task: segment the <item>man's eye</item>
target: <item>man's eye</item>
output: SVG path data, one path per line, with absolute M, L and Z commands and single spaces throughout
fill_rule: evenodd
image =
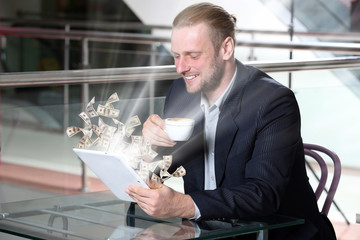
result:
M 199 54 L 193 54 L 189 56 L 193 59 L 195 59 L 199 58 Z

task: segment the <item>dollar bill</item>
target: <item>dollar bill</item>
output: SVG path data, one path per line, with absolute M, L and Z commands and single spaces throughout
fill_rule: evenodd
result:
M 107 132 L 108 131 L 112 131 L 113 133 L 115 132 L 117 128 L 109 125 L 104 122 L 102 118 L 99 117 L 98 122 L 98 127 L 100 128 L 101 132 L 101 134 L 103 134 Z
M 151 173 L 150 182 L 150 186 L 152 189 L 156 188 L 160 188 L 162 184 L 161 178 L 154 173 Z
M 102 142 L 102 145 L 105 149 L 107 151 L 111 144 L 114 134 L 116 130 L 116 128 L 112 126 L 107 125 L 107 126 L 103 128 L 103 131 L 100 137 Z
M 117 130 L 118 132 L 122 132 L 124 136 L 124 130 L 125 132 L 124 128 L 125 130 L 125 125 L 121 122 L 118 120 L 114 118 L 112 119 L 113 121 L 117 126 Z
M 126 126 L 126 128 L 134 128 L 142 124 L 141 123 L 141 122 L 138 116 L 136 115 L 134 116 L 133 116 L 127 120 L 125 124 Z
M 101 147 L 101 139 L 102 138 L 98 137 L 92 142 L 92 146 L 97 148 Z
M 131 136 L 132 140 L 130 147 L 130 154 L 134 156 L 141 156 L 141 149 L 143 138 L 142 136 Z
M 97 109 L 97 113 L 100 115 L 110 118 L 117 118 L 119 116 L 120 112 L 120 110 L 106 107 L 106 106 L 99 104 Z
M 116 92 L 112 94 L 108 99 L 106 103 L 109 104 L 107 103 L 111 104 L 111 103 L 119 101 L 119 98 Z
M 147 155 L 150 159 L 151 160 L 155 159 L 155 158 L 158 154 L 157 152 L 152 149 L 151 145 L 151 141 L 149 140 L 147 140 L 146 143 L 145 143 L 148 149 L 148 153 Z
M 186 171 L 184 167 L 183 166 L 179 166 L 181 167 L 178 167 L 174 173 L 172 173 L 172 176 L 177 177 L 182 177 L 186 175 Z
M 67 137 L 71 137 L 75 135 L 80 132 L 81 132 L 80 128 L 75 126 L 70 126 L 72 127 L 68 127 L 66 131 L 67 135 L 69 136 Z
M 91 126 L 91 121 L 89 117 L 85 112 L 81 112 L 79 115 L 83 120 L 87 126 Z
M 114 109 L 115 109 L 112 103 L 105 103 L 105 106 L 104 104 L 105 108 Z
M 103 130 L 109 125 L 105 124 L 105 123 L 101 117 L 99 117 L 98 122 L 98 127 L 99 127 L 102 134 Z
M 156 159 L 155 158 L 158 154 L 158 153 L 151 149 L 149 150 L 151 151 L 149 151 L 147 156 L 151 159 L 150 160 Z
M 139 163 L 139 168 L 141 171 L 145 171 L 148 172 L 149 170 L 149 164 L 148 166 L 147 162 L 141 161 Z M 135 159 L 137 158 L 132 158 Z
M 111 141 L 109 138 L 102 136 L 100 137 L 100 141 L 99 143 L 102 150 L 103 151 L 107 151 L 110 145 Z
M 91 138 L 92 134 L 92 132 L 93 132 L 91 128 L 80 128 L 80 129 L 83 134 L 84 135 L 88 137 L 89 138 Z
M 92 143 L 89 137 L 85 135 L 80 139 L 80 141 L 78 143 L 78 148 L 87 148 L 92 145 Z
M 149 162 L 153 160 L 158 154 L 158 153 L 154 151 L 151 147 L 151 141 L 149 140 L 145 140 L 141 148 L 141 153 L 145 161 Z
M 125 135 L 128 137 L 130 137 L 135 130 L 135 127 L 139 126 L 140 124 L 141 126 L 141 122 L 138 116 L 136 115 L 134 116 L 133 116 L 126 121 L 125 126 Z
M 101 130 L 99 126 L 93 124 L 92 123 L 91 128 L 96 135 L 99 136 L 100 136 L 101 132 Z
M 135 128 L 126 128 L 125 131 L 125 135 L 128 137 L 130 137 L 133 133 L 135 130 Z
M 94 96 L 88 104 L 87 103 L 86 111 L 90 117 L 90 118 L 97 117 L 98 115 L 98 114 L 95 110 L 93 106 L 93 105 L 95 102 L 95 98 Z
M 172 163 L 172 155 L 165 155 L 167 156 L 163 156 L 163 160 L 164 164 L 163 168 L 166 172 L 168 170 Z
M 133 147 L 134 146 L 139 147 L 141 146 L 143 141 L 143 137 L 141 136 L 131 136 L 132 140 Z
M 164 171 L 163 168 L 160 172 L 160 177 L 162 182 L 163 182 L 172 177 L 172 176 L 168 171 Z

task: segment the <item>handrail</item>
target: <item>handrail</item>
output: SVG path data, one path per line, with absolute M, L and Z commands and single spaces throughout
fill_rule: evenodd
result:
M 171 38 L 167 37 L 160 37 L 154 36 L 150 34 L 138 34 L 134 33 L 114 32 L 88 31 L 84 30 L 73 30 L 69 31 L 54 29 L 27 28 L 16 27 L 0 27 L 0 35 L 6 35 L 24 37 L 44 38 L 59 39 L 64 39 L 66 38 L 74 40 L 80 40 L 85 39 L 95 41 L 120 42 L 135 43 L 139 43 L 148 44 L 160 42 L 169 42 Z
M 47 38 L 58 39 L 66 39 L 81 40 L 86 39 L 92 41 L 118 42 L 131 43 L 146 44 L 161 43 L 166 43 L 170 42 L 170 37 L 155 36 L 150 34 L 139 34 L 135 33 L 113 32 L 89 31 L 80 30 L 70 31 L 50 29 L 28 28 L 0 27 L 0 35 L 7 35 L 25 37 Z M 353 54 L 360 54 L 360 43 L 345 43 L 323 42 L 302 43 L 286 42 L 276 42 L 254 41 L 237 40 L 237 46 L 273 48 L 296 50 L 326 51 Z
M 237 40 L 237 46 L 245 46 L 254 48 L 258 47 L 267 48 L 273 48 L 293 50 L 299 50 L 322 51 L 342 53 L 355 54 L 360 54 L 360 44 L 356 43 L 344 43 L 322 42 L 314 42 L 308 43 L 300 42 L 302 43 L 288 42 L 275 42 L 253 41 L 249 41 Z
M 346 32 L 342 33 L 338 32 L 321 32 L 301 31 L 294 31 L 293 34 L 295 36 L 311 37 L 320 38 L 332 39 L 343 40 L 358 42 L 360 41 L 360 32 Z M 289 35 L 289 31 L 273 30 L 262 30 L 242 29 L 238 29 L 236 32 L 240 34 L 243 33 L 256 35 L 254 34 L 279 35 Z
M 6 73 L 0 74 L 0 87 L 38 86 L 43 85 L 83 84 L 84 83 L 103 83 L 129 81 L 147 81 L 170 80 L 180 77 L 176 70 L 174 65 L 167 65 L 165 66 L 137 67 L 125 68 L 116 68 L 94 69 L 79 70 L 57 71 L 32 72 L 18 73 Z M 244 62 L 244 64 L 252 65 L 261 69 L 266 72 L 286 72 L 312 70 L 346 68 L 360 68 L 360 57 L 341 57 L 305 60 L 293 60 L 270 62 L 249 62 Z
M 33 25 L 46 26 L 65 27 L 66 25 L 77 28 L 82 27 L 82 28 L 97 29 L 110 29 L 114 31 L 125 30 L 150 30 L 157 29 L 170 30 L 173 28 L 168 25 L 146 25 L 142 23 L 126 22 L 93 21 L 89 20 L 84 21 L 78 20 L 70 20 L 56 19 L 58 20 L 50 19 L 22 19 L 0 18 L 0 23 L 8 22 Z M 300 36 L 320 38 L 334 39 L 351 41 L 356 42 L 360 41 L 360 32 L 347 32 L 343 33 L 337 32 L 315 32 L 297 31 L 293 31 L 294 36 Z M 239 34 L 255 34 L 278 35 L 289 35 L 289 30 L 284 30 L 244 29 L 238 29 L 235 31 Z
M 0 23 L 10 23 L 28 25 L 46 26 L 55 27 L 64 27 L 68 25 L 74 28 L 99 29 L 105 29 L 114 31 L 125 30 L 143 30 L 162 29 L 171 30 L 172 27 L 168 25 L 146 25 L 140 22 L 131 22 L 107 21 L 89 20 L 83 21 L 85 20 L 78 20 L 56 19 L 21 19 L 15 18 L 17 19 L 7 18 L 0 18 Z

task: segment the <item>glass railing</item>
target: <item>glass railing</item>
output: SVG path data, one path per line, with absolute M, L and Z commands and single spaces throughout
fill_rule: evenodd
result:
M 95 97 L 96 104 L 104 103 L 111 94 L 115 92 L 119 95 L 120 101 L 116 104 L 121 113 L 118 119 L 124 122 L 128 118 L 137 114 L 143 123 L 151 113 L 161 114 L 167 88 L 173 79 L 178 77 L 174 66 L 149 67 L 108 69 L 98 69 L 63 71 L 0 74 L 0 86 L 2 90 L 1 113 L 1 161 L 34 166 L 42 168 L 50 168 L 61 171 L 79 173 L 81 166 L 72 151 L 79 139 L 67 137 L 65 131 L 68 126 L 82 126 L 83 120 L 77 115 L 83 111 L 90 100 Z M 267 72 L 284 85 L 288 84 L 288 71 L 292 71 L 292 88 L 295 93 L 300 105 L 302 116 L 302 129 L 304 141 L 323 144 L 337 151 L 342 157 L 344 166 L 348 166 L 360 168 L 358 148 L 359 141 L 356 136 L 360 133 L 357 126 L 360 119 L 360 114 L 353 110 L 359 106 L 360 83 L 350 70 L 360 68 L 360 57 L 341 57 L 332 59 L 272 62 L 243 62 L 255 66 Z M 69 96 L 65 100 L 62 89 L 65 84 L 70 87 Z
M 2 50 L 2 72 L 14 72 L 48 70 L 58 70 L 118 67 L 155 66 L 173 64 L 172 56 L 167 46 L 170 42 L 170 28 L 163 26 L 142 26 L 146 29 L 152 29 L 155 33 L 140 33 L 70 30 L 15 27 L 7 27 L 1 26 L 0 30 Z M 305 32 L 293 31 L 294 40 L 289 42 L 289 33 L 285 31 L 254 30 L 238 29 L 237 34 L 237 47 L 236 54 L 239 59 L 246 59 L 242 54 L 247 53 L 247 59 L 267 60 L 289 59 L 289 51 L 308 51 L 324 53 L 345 54 L 358 54 L 360 50 L 359 38 L 360 34 L 356 33 Z M 311 41 L 302 41 L 301 38 L 311 38 Z M 165 31 L 161 34 L 156 34 L 156 30 Z M 256 54 L 252 53 L 256 48 Z M 277 58 L 273 59 L 275 54 Z
M 79 55 L 78 70 L 56 71 L 42 71 L 7 73 L 0 74 L 1 102 L 1 155 L 2 169 L 8 165 L 29 167 L 29 174 L 34 169 L 41 169 L 75 175 L 78 187 L 83 190 L 93 189 L 87 178 L 94 177 L 73 153 L 72 148 L 77 146 L 80 135 L 69 138 L 65 133 L 67 126 L 83 126 L 83 120 L 77 115 L 85 109 L 88 102 L 95 96 L 96 103 L 104 103 L 112 93 L 117 92 L 121 100 L 116 104 L 121 110 L 120 120 L 124 121 L 133 115 L 138 115 L 142 123 L 152 113 L 161 114 L 166 92 L 173 79 L 179 77 L 173 65 L 155 65 L 164 56 L 155 51 L 151 52 L 143 51 L 154 60 L 148 67 L 134 67 L 86 69 L 96 56 L 93 48 L 89 48 L 89 41 L 136 41 L 156 47 L 161 43 L 168 44 L 169 38 L 127 35 L 120 33 L 99 33 L 69 32 L 59 30 L 53 32 L 53 38 L 59 38 L 58 42 L 71 37 L 81 45 Z M 360 133 L 359 125 L 360 115 L 357 110 L 359 105 L 360 87 L 358 76 L 360 65 L 360 57 L 355 55 L 360 52 L 360 45 L 351 43 L 314 42 L 258 41 L 238 38 L 237 45 L 238 59 L 257 59 L 257 61 L 243 61 L 244 63 L 253 65 L 263 70 L 285 85 L 292 88 L 299 103 L 302 117 L 302 134 L 304 142 L 315 143 L 326 146 L 338 153 L 344 167 L 359 171 L 360 167 L 358 147 L 360 143 L 357 137 Z M 318 58 L 313 52 L 348 54 L 354 54 L 354 56 L 335 57 L 330 53 L 327 58 Z M 288 60 L 290 50 L 301 52 L 312 52 L 292 60 Z M 14 179 L 19 182 L 23 176 L 17 176 L 3 170 L 1 178 Z M 69 178 L 57 180 L 56 186 L 68 187 Z M 242 57 L 243 48 L 246 52 L 255 50 L 254 58 Z M 48 181 L 39 183 L 55 188 L 50 176 Z M 274 57 L 274 52 L 277 60 L 268 61 L 265 54 Z M 343 37 L 354 39 L 358 37 L 344 34 Z M 46 34 L 31 37 L 50 37 Z M 44 34 L 40 33 L 29 32 L 26 34 Z M 137 130 L 140 135 L 141 125 Z M 7 35 L 16 34 L 9 31 Z M 260 31 L 255 34 L 265 34 Z M 282 37 L 288 39 L 282 32 Z M 255 32 L 247 31 L 250 35 Z M 29 181 L 24 178 L 23 183 Z M 85 33 L 88 38 L 84 40 Z M 166 57 L 172 57 L 167 53 Z

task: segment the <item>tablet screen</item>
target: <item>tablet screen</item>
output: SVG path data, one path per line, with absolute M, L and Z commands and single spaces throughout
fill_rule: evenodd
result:
M 133 185 L 141 186 L 145 188 L 149 188 L 148 186 L 132 168 L 119 156 L 114 154 L 91 150 L 85 149 L 73 148 L 74 151 L 79 157 L 102 181 L 119 199 L 127 201 L 135 201 L 124 191 L 128 186 Z

